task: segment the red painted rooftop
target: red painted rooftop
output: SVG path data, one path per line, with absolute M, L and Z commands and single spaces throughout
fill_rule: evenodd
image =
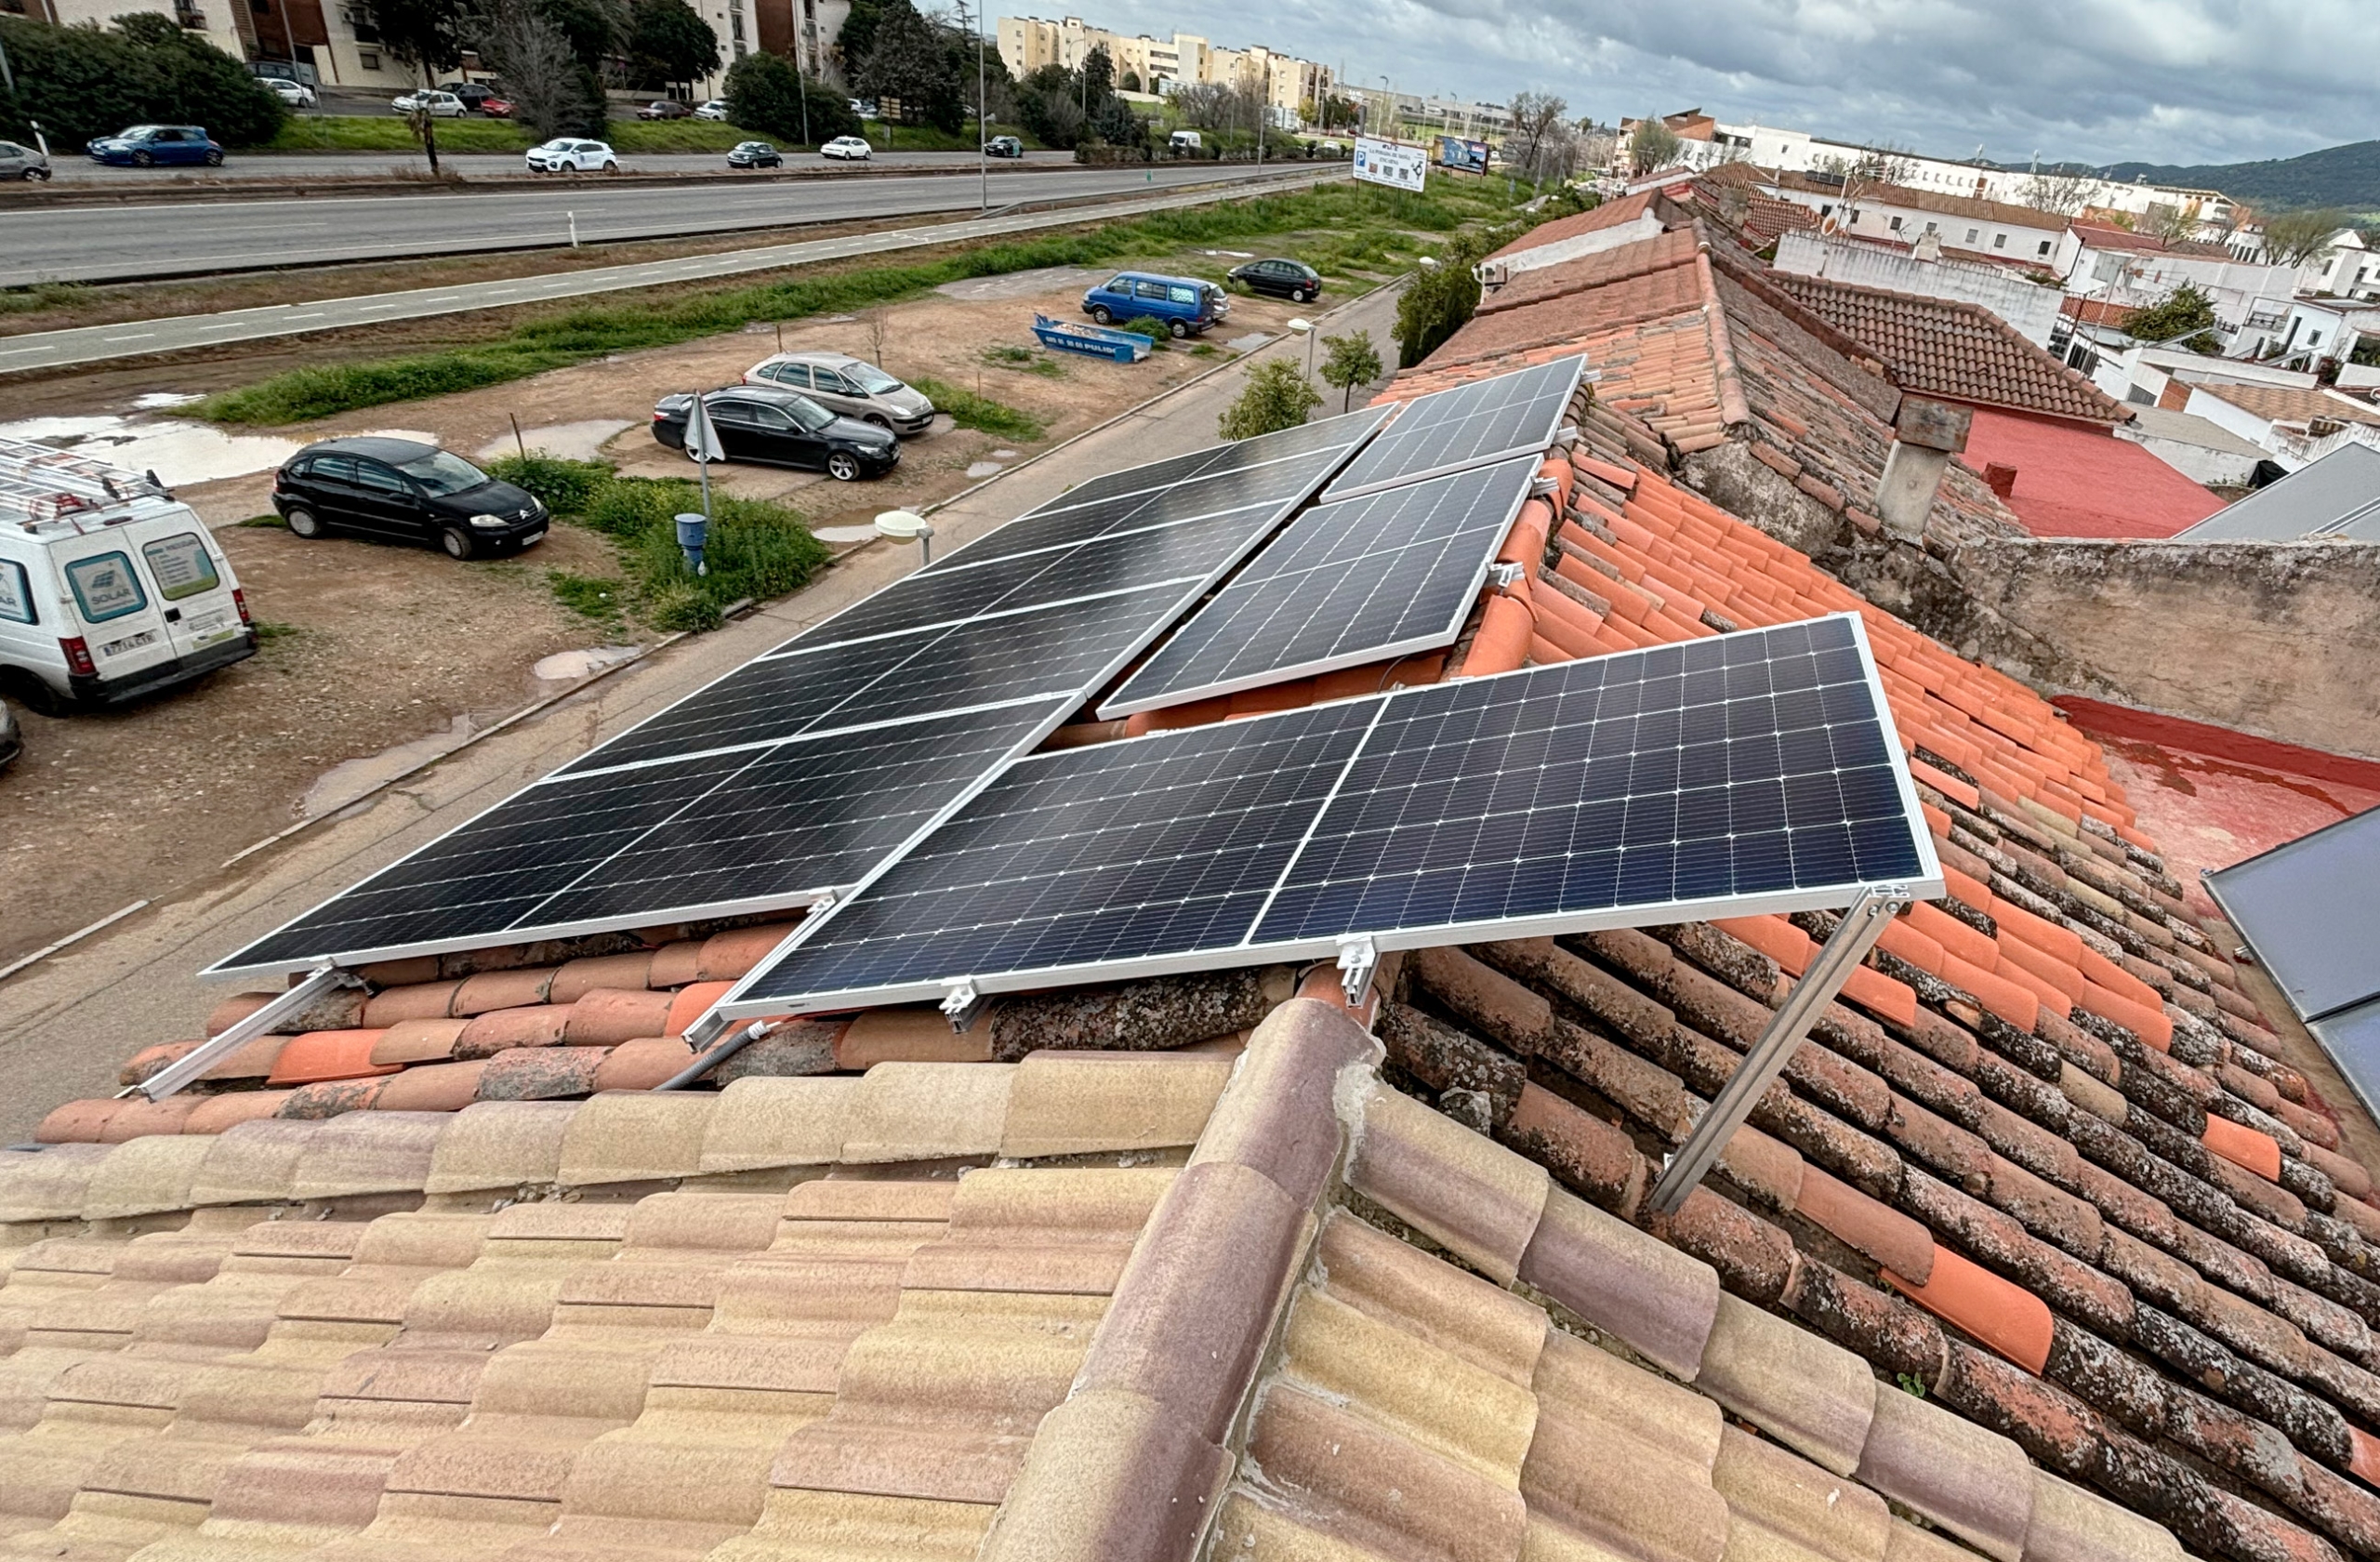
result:
M 2013 467 L 2016 476 L 2003 500 L 2034 536 L 2044 536 L 2155 539 L 2168 537 L 2222 508 L 2226 502 L 2138 444 L 2082 424 L 1978 408 L 1974 414 L 1964 461 L 1979 473 L 1991 465 Z

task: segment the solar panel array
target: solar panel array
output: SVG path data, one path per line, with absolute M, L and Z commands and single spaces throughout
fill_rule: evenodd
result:
M 288 972 L 331 958 L 345 963 L 795 906 L 852 883 L 1012 756 L 1033 747 L 1303 503 L 1387 414 L 1368 411 L 1108 475 L 1020 518 L 739 668 L 369 880 L 210 968 L 211 974 Z
M 1159 647 L 1099 709 L 1102 717 L 1117 717 L 1448 645 L 1456 640 L 1506 533 L 1528 495 L 1539 461 L 1531 454 L 1480 470 L 1426 480 L 1308 510 Z
M 1939 875 L 1858 619 L 1828 618 L 1021 759 L 728 996 L 722 1015 L 817 1011 L 936 997 L 964 979 L 986 993 L 1324 954 L 1354 935 L 1394 947 L 1846 904 L 1862 885 L 1897 882 L 1937 894 Z
M 1394 423 L 1333 481 L 1323 497 L 1332 502 L 1430 476 L 1474 468 L 1515 456 L 1540 452 L 1552 442 L 1568 410 L 1586 366 L 1581 354 L 1421 396 L 1404 405 Z

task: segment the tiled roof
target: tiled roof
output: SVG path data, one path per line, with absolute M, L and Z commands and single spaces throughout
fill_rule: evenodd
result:
M 2213 382 L 2191 382 L 2192 389 L 2230 403 L 2258 417 L 2278 422 L 2303 423 L 2320 419 L 2380 426 L 2380 410 L 2316 389 Z
M 2073 232 L 2088 248 L 2133 253 L 2162 253 L 2218 259 L 2233 258 L 2221 245 L 2185 240 L 2169 240 L 2111 225 L 2078 220 L 2071 224 Z
M 2067 218 L 2032 207 L 1882 183 L 1860 183 L 1854 199 L 1877 205 L 1893 205 L 1981 221 L 2048 231 L 2062 231 L 2069 225 Z M 1816 179 L 1806 175 L 1789 172 L 1778 176 L 1779 186 L 1817 195 L 1843 196 L 1843 187 Z
M 1810 276 L 1773 271 L 1767 280 L 1884 359 L 1895 382 L 1904 389 L 1952 400 L 2015 408 L 2107 425 L 2125 421 L 2129 412 L 2079 374 L 2047 355 L 1991 312 L 1975 304 L 1863 287 Z
M 2135 306 L 2122 305 L 2100 299 L 2068 295 L 2061 298 L 2060 311 L 2086 324 L 2109 326 L 2117 329 L 2124 328 L 2136 310 Z
M 1623 226 L 1646 215 L 1655 196 L 1648 192 L 1607 201 L 1592 209 L 1538 226 L 1487 257 L 1490 260 L 1538 248 L 1610 228 Z
M 1777 199 L 1756 191 L 1749 192 L 1747 206 L 1741 231 L 1757 247 L 1775 241 L 1787 232 L 1815 230 L 1820 226 L 1820 218 L 1807 207 L 1795 203 Z

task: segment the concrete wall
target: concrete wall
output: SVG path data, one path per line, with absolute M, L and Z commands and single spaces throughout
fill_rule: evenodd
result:
M 2244 453 L 2143 433 L 2129 426 L 2118 426 L 2113 431 L 2116 438 L 2137 443 L 2194 481 L 2208 486 L 2243 487 L 2248 483 L 2259 457 Z
M 1862 243 L 1830 240 L 1805 230 L 1786 232 L 1779 240 L 1774 269 L 1785 272 L 1820 277 L 1849 285 L 1975 304 L 1990 311 L 2039 347 L 2046 348 L 2059 314 L 2060 292 L 2033 284 L 2003 268 L 1952 260 L 1924 261 Z
M 2334 753 L 2380 759 L 2380 544 L 2204 542 L 2201 543 L 1993 538 L 1963 546 L 1947 566 L 1954 590 L 1930 589 L 1911 579 L 1898 595 L 1918 624 L 1969 656 L 1982 656 L 2049 694 L 2079 693 Z

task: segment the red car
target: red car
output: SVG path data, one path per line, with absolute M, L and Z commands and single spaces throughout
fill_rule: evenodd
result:
M 651 101 L 636 110 L 638 119 L 649 121 L 672 120 L 690 117 L 694 112 L 691 106 L 680 100 L 664 99 Z
M 510 117 L 515 110 L 511 100 L 496 97 L 491 97 L 483 100 L 480 106 L 481 113 L 489 117 Z

